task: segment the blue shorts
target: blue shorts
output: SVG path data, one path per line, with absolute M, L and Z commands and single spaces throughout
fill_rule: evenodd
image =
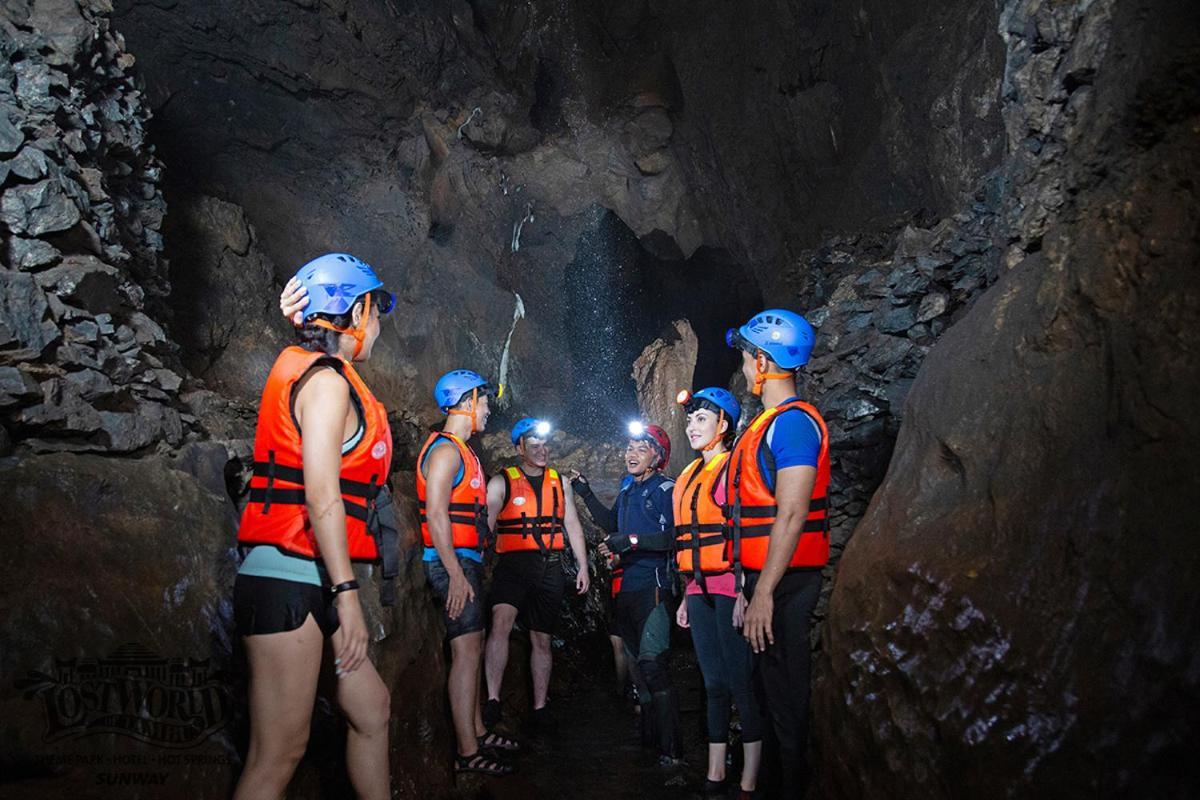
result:
M 453 639 L 459 636 L 484 630 L 483 568 L 481 564 L 469 559 L 459 557 L 458 561 L 474 593 L 474 599 L 467 601 L 456 619 L 451 619 L 445 608 L 448 596 L 450 575 L 440 560 L 423 561 L 424 572 L 441 610 L 446 628 L 446 639 Z

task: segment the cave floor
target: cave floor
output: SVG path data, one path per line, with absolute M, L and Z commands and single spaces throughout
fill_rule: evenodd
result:
M 633 702 L 615 696 L 611 669 L 573 677 L 568 685 L 557 684 L 551 698 L 558 729 L 553 737 L 522 738 L 525 750 L 518 759 L 519 773 L 503 779 L 460 781 L 460 796 L 483 798 L 592 798 L 604 800 L 701 797 L 706 760 L 702 682 L 689 645 L 684 648 L 673 646 L 671 664 L 674 681 L 680 692 L 682 728 L 685 752 L 682 765 L 670 768 L 659 767 L 656 753 L 641 747 L 638 736 L 638 718 Z M 739 775 L 739 765 L 728 768 L 731 779 Z M 519 736 L 520 730 L 509 723 L 504 727 Z

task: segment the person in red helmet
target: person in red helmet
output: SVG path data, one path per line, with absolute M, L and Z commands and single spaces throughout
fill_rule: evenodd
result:
M 681 756 L 677 695 L 666 667 L 671 624 L 678 580 L 674 567 L 673 479 L 662 473 L 670 459 L 670 440 L 661 427 L 631 422 L 625 455 L 627 471 L 613 507 L 608 509 L 595 496 L 585 477 L 573 470 L 569 477 L 597 524 L 609 534 L 598 549 L 602 556 L 619 555 L 623 572 L 615 613 L 618 632 L 636 665 L 644 744 L 658 746 L 662 765 L 676 764 Z

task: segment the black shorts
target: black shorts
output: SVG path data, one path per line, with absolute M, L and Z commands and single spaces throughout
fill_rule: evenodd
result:
M 446 639 L 453 639 L 459 636 L 484 630 L 482 571 L 482 565 L 470 559 L 466 559 L 459 557 L 458 561 L 474 593 L 474 599 L 465 603 L 463 609 L 457 619 L 451 619 L 445 608 L 448 596 L 450 577 L 445 567 L 440 560 L 428 561 L 424 562 L 424 570 L 427 580 L 433 591 L 446 627 Z
M 552 633 L 557 619 L 560 615 L 567 577 L 563 571 L 562 558 L 558 552 L 545 558 L 539 551 L 500 554 L 496 562 L 490 594 L 491 605 L 506 604 L 517 608 L 527 629 L 542 633 Z
M 333 596 L 325 587 L 289 580 L 238 574 L 235 580 L 233 605 L 236 628 L 239 635 L 246 636 L 287 632 L 299 628 L 311 613 L 324 637 L 330 637 L 340 627 Z

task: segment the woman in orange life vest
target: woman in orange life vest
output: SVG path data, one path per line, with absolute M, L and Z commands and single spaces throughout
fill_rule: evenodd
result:
M 748 797 L 755 790 L 762 751 L 763 719 L 752 686 L 752 653 L 740 630 L 745 603 L 726 555 L 725 480 L 729 450 L 742 411 L 735 397 L 725 389 L 710 387 L 691 394 L 684 389 L 676 399 L 687 411 L 686 433 L 691 445 L 701 456 L 686 467 L 676 481 L 673 495 L 677 565 L 687 583 L 686 600 L 676 612 L 676 622 L 682 627 L 691 629 L 693 643 L 705 685 L 707 702 L 708 760 L 705 796 L 724 796 L 731 699 L 738 706 L 741 722 L 744 760 L 739 797 Z
M 251 736 L 246 762 L 234 798 L 281 797 L 306 747 L 325 638 L 331 638 L 337 678 L 337 701 L 349 721 L 346 753 L 348 773 L 359 798 L 387 798 L 390 794 L 387 731 L 390 709 L 389 692 L 367 656 L 368 637 L 351 560 L 375 560 L 380 554 L 367 524 L 368 514 L 389 474 L 392 445 L 385 411 L 352 365 L 368 359 L 380 329 L 379 318 L 395 303 L 369 265 L 347 254 L 327 254 L 304 265 L 295 276 L 312 299 L 297 330 L 299 345 L 286 348 L 274 363 L 263 393 L 256 433 L 250 499 L 240 521 L 238 542 L 251 547 L 239 571 L 234 587 L 234 615 L 249 658 Z

